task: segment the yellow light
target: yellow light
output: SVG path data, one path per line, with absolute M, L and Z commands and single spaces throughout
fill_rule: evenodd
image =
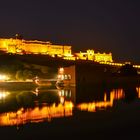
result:
M 63 74 L 64 72 L 64 68 L 60 68 L 59 70 L 60 74 Z
M 4 75 L 0 75 L 0 81 L 4 81 L 9 79 L 8 76 Z
M 2 93 L 0 93 L 0 99 L 5 98 L 6 95 Z
M 12 112 L 4 113 L 0 114 L 0 126 L 7 126 L 12 125 L 10 126 L 28 123 L 30 121 L 32 123 L 36 123 L 48 120 L 49 121 L 50 121 L 54 118 L 65 117 L 74 115 L 73 114 L 73 103 L 71 102 L 66 102 L 62 105 L 61 103 L 57 105 L 55 104 L 54 104 L 51 106 L 46 106 L 46 105 L 41 108 L 38 107 L 38 106 L 32 109 L 24 109 L 22 108 L 20 109 L 16 112 Z
M 87 60 L 99 62 L 113 62 L 112 57 L 112 53 L 95 53 L 94 50 L 90 50 L 89 48 L 86 52 L 75 53 L 73 56 L 71 48 L 71 46 L 55 45 L 47 41 L 47 42 L 35 40 L 26 40 L 16 39 L 10 38 L 12 39 L 0 39 L 0 49 L 5 51 L 8 53 L 16 53 L 21 55 L 25 53 L 28 54 L 38 54 L 49 55 L 52 57 L 60 57 L 66 60 L 77 60 L 75 59 Z
M 6 91 L 0 91 L 0 99 L 3 99 L 7 97 L 10 93 Z
M 77 108 L 83 111 L 94 112 L 98 109 L 106 109 L 108 107 L 112 107 L 113 105 L 114 100 L 118 100 L 124 98 L 124 94 L 123 89 L 117 89 L 119 90 L 114 90 L 110 92 L 110 100 L 107 100 L 107 95 L 105 92 L 104 96 L 104 100 L 102 101 L 95 102 L 94 100 L 94 102 L 86 103 L 82 103 L 78 105 L 77 104 Z
M 58 75 L 58 79 L 62 78 L 61 77 L 61 75 Z
M 60 97 L 60 102 L 63 104 L 65 100 L 64 97 Z

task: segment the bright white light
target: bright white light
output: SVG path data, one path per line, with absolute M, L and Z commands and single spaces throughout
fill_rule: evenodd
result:
M 59 71 L 62 75 L 64 71 L 64 68 L 60 68 Z
M 2 99 L 6 98 L 6 96 L 10 94 L 9 92 L 5 91 L 0 91 L 0 99 Z
M 64 75 L 63 76 L 62 74 L 61 79 L 64 80 Z
M 4 75 L 0 75 L 0 80 L 7 80 L 8 78 L 8 76 Z
M 64 104 L 64 100 L 65 102 L 64 97 L 60 97 L 60 100 L 61 104 Z
M 58 79 L 62 78 L 61 77 L 61 75 L 58 75 Z

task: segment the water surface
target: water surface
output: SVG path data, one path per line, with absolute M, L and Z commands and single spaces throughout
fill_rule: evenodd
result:
M 140 86 L 116 87 L 118 88 L 111 87 L 109 88 L 93 86 L 93 87 L 68 88 L 62 89 L 57 89 L 37 88 L 30 90 L 12 90 L 0 89 L 0 133 L 2 138 L 9 139 L 9 137 L 16 139 L 46 139 L 44 138 L 71 139 L 85 138 L 96 139 L 133 139 L 137 137 L 139 133 L 140 115 Z

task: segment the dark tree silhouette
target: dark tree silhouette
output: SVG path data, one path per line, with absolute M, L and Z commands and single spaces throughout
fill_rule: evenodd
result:
M 126 64 L 120 68 L 120 74 L 123 76 L 133 76 L 137 75 L 137 70 L 132 66 L 134 65 Z

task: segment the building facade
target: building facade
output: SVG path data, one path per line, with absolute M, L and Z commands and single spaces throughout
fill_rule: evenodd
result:
M 23 40 L 19 39 L 14 39 L 10 38 L 12 39 L 0 39 L 0 50 L 8 53 L 21 54 L 47 54 L 53 56 L 57 55 L 58 56 L 63 57 L 61 56 L 66 56 L 71 55 L 71 46 L 55 45 L 54 45 L 49 42 L 38 41 L 36 40 L 32 41 L 28 41 L 21 39 Z
M 71 48 L 72 48 L 71 46 L 59 45 L 54 45 L 49 42 L 33 40 L 29 40 L 17 39 L 10 38 L 12 39 L 0 39 L 0 51 L 7 52 L 5 53 L 20 54 L 40 54 L 49 55 L 53 57 L 57 56 L 58 57 L 62 57 L 63 59 L 70 60 L 75 60 L 79 59 L 84 60 L 90 60 L 98 62 L 113 62 L 112 58 L 112 54 L 110 53 L 95 53 L 94 50 L 88 50 L 85 52 L 76 53 L 72 54 Z
M 98 53 L 100 52 L 96 53 L 93 51 L 95 50 L 88 50 L 85 52 L 75 53 L 76 59 L 86 60 L 90 60 L 98 62 L 113 62 L 112 57 L 112 53 Z

